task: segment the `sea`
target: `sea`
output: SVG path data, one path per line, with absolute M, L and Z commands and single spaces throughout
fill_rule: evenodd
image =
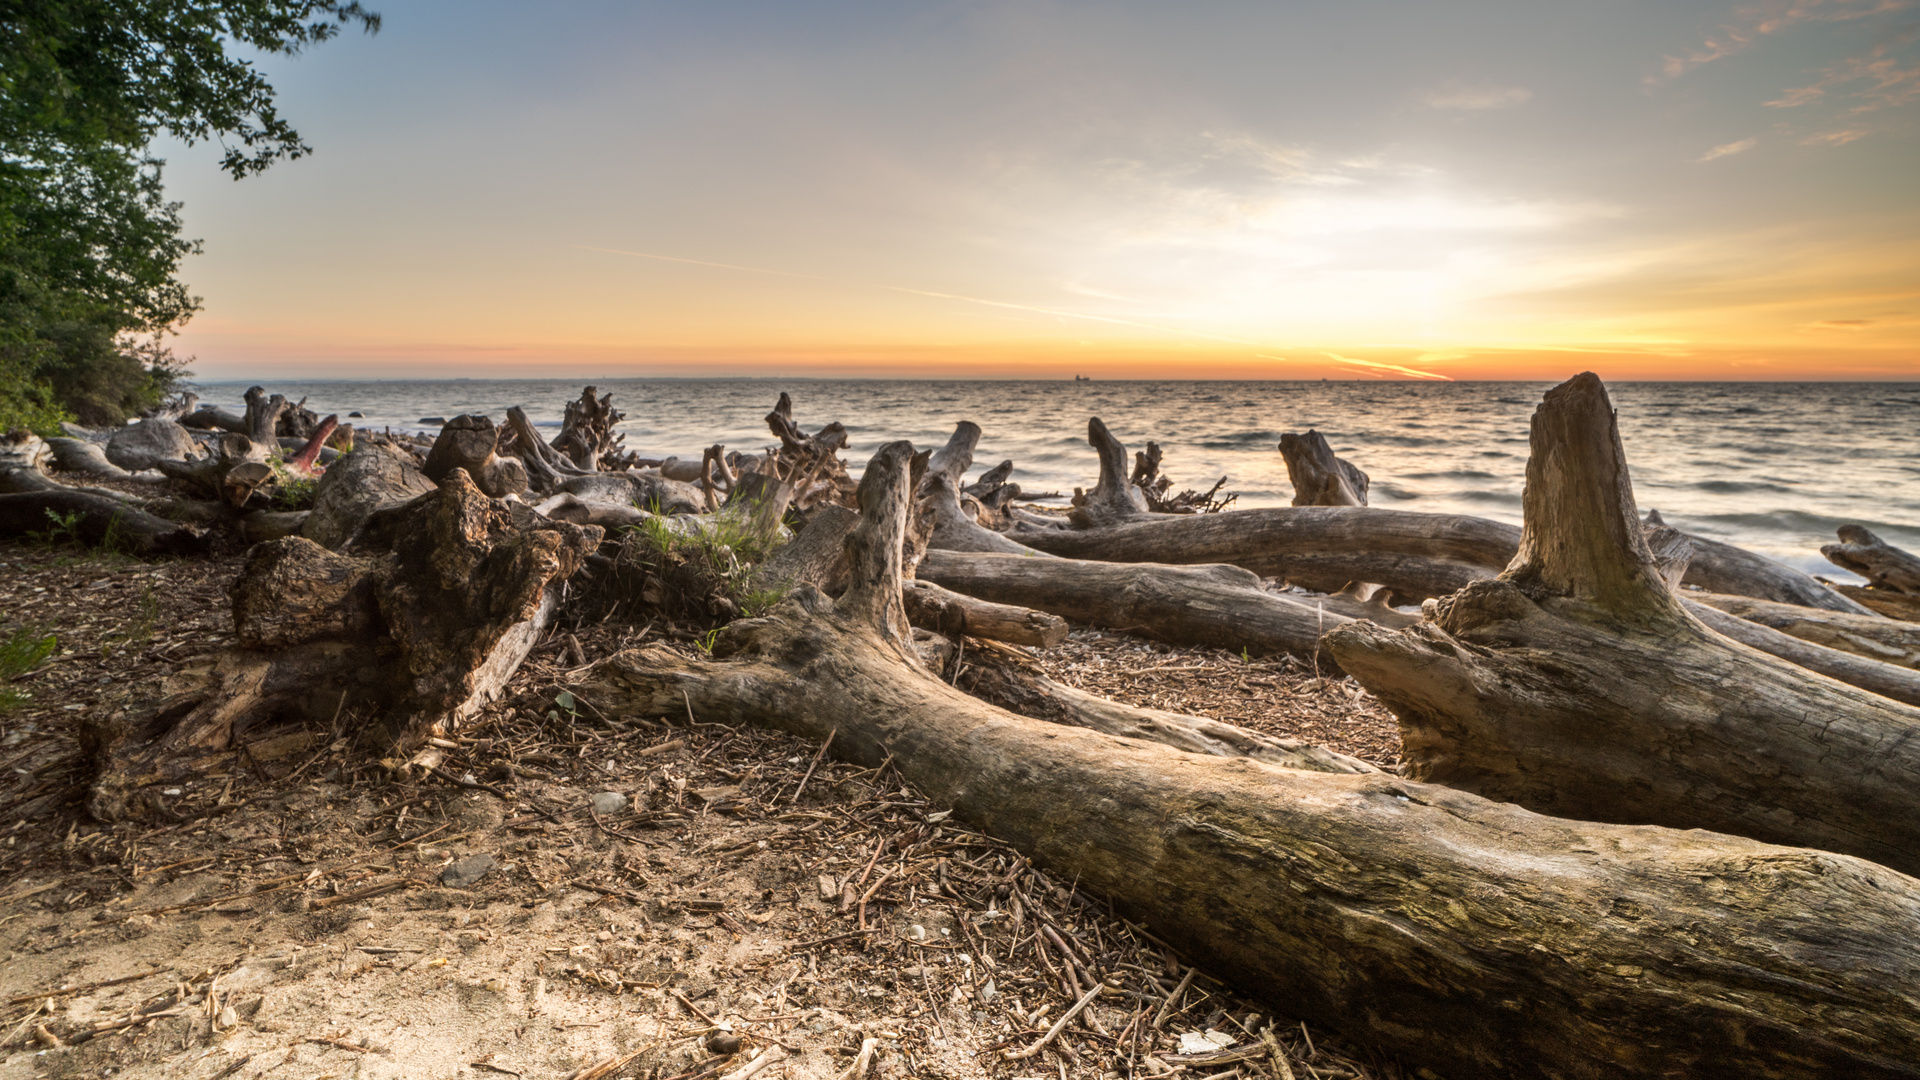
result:
M 1316 430 L 1371 478 L 1370 505 L 1401 510 L 1469 514 L 1520 524 L 1530 415 L 1551 382 L 979 381 L 635 378 L 594 381 L 624 414 L 625 446 L 647 457 L 693 457 L 714 442 L 749 452 L 776 443 L 763 420 L 783 390 L 793 397 L 795 419 L 808 431 L 839 420 L 851 435 L 846 458 L 854 472 L 880 444 L 899 439 L 938 448 L 962 419 L 981 425 L 974 474 L 1009 459 L 1025 492 L 1066 498 L 1097 480 L 1097 459 L 1086 441 L 1087 419 L 1098 416 L 1131 451 L 1157 441 L 1177 488 L 1206 489 L 1223 476 L 1238 508 L 1289 505 L 1293 493 L 1276 444 L 1283 433 Z M 1818 554 L 1841 524 L 1861 523 L 1894 545 L 1920 552 L 1920 383 L 1610 383 L 1638 504 L 1681 529 L 1735 544 L 1834 581 L 1857 581 Z M 479 412 L 501 422 L 508 406 L 521 405 L 538 426 L 557 429 L 566 401 L 578 398 L 584 380 L 459 380 L 435 381 L 261 381 L 269 389 L 367 430 L 436 431 L 432 418 Z M 208 382 L 194 387 L 207 402 L 238 409 L 248 382 Z

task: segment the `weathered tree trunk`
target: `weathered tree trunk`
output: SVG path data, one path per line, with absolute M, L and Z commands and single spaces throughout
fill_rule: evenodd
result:
M 1920 625 L 1878 615 L 1859 615 L 1770 602 L 1746 597 L 1696 592 L 1681 594 L 1690 602 L 1706 605 L 1814 644 L 1902 667 L 1920 669 Z
M 819 507 L 793 538 L 755 568 L 754 580 L 757 587 L 789 591 L 802 585 L 808 585 L 832 596 L 843 592 L 848 584 L 851 569 L 845 543 L 859 522 L 859 515 L 851 509 L 835 504 Z
M 428 455 L 422 471 L 426 478 L 436 484 L 455 468 L 464 469 L 482 491 L 494 498 L 525 494 L 529 485 L 528 470 L 519 458 L 496 455 L 499 433 L 488 416 L 467 414 L 453 417 L 443 427 Z
M 257 446 L 268 447 L 275 445 L 279 434 L 280 420 L 290 406 L 284 395 L 276 394 L 269 395 L 263 387 L 255 386 L 246 391 L 244 398 L 246 405 L 243 433 Z
M 549 445 L 583 472 L 617 467 L 624 436 L 615 432 L 615 427 L 626 415 L 611 406 L 611 393 L 596 397 L 597 386 L 586 386 L 578 400 L 569 402 L 565 406 L 561 430 Z
M 200 554 L 207 549 L 207 540 L 175 523 L 157 517 L 126 501 L 59 487 L 55 489 L 0 494 L 0 535 L 15 537 L 33 534 L 59 535 L 71 527 L 73 535 L 86 544 L 146 556 Z
M 1920 597 L 1912 597 L 1890 590 L 1869 588 L 1850 585 L 1836 585 L 1834 590 L 1852 601 L 1884 617 L 1905 621 L 1920 622 Z
M 1279 652 L 1310 655 L 1317 650 L 1322 632 L 1349 621 L 1346 617 L 1262 589 L 1257 575 L 1237 567 L 1222 565 L 1179 566 L 1027 558 L 1022 556 L 929 551 L 920 565 L 917 576 L 960 593 L 1001 603 L 1018 604 L 1090 624 L 1139 633 L 1182 645 L 1206 645 L 1263 655 Z
M 1869 615 L 1868 610 L 1842 596 L 1811 576 L 1735 546 L 1691 534 L 1684 534 L 1693 546 L 1693 555 L 1684 583 L 1710 592 L 1751 597 L 1775 602 Z M 1648 526 L 1663 526 L 1664 522 L 1656 511 L 1648 511 L 1645 520 Z
M 256 545 L 231 591 L 238 646 L 168 679 L 157 706 L 121 712 L 86 729 L 84 742 L 97 773 L 89 808 L 104 821 L 144 812 L 152 787 L 204 770 L 210 757 L 222 756 L 249 727 L 288 718 L 324 723 L 343 712 L 384 721 L 385 735 L 403 750 L 457 728 L 498 693 L 545 629 L 557 605 L 559 587 L 597 545 L 600 530 L 553 523 L 517 528 L 511 504 L 488 499 L 457 469 L 432 496 L 410 503 L 391 554 L 368 558 L 338 555 L 305 538 L 292 537 Z
M 1076 528 L 1086 529 L 1115 525 L 1148 516 L 1147 502 L 1142 492 L 1129 481 L 1127 451 L 1099 418 L 1090 418 L 1087 441 L 1097 452 L 1099 463 L 1099 480 L 1091 492 L 1076 491 L 1068 517 Z
M 1367 474 L 1350 463 L 1336 456 L 1324 436 L 1310 429 L 1305 435 L 1283 434 L 1278 445 L 1295 491 L 1292 506 L 1366 506 L 1370 480 Z
M 119 467 L 108 459 L 101 444 L 77 438 L 56 437 L 46 440 L 60 471 L 93 478 L 126 480 L 135 478 L 135 474 Z
M 315 486 L 313 508 L 302 529 L 303 536 L 335 551 L 346 545 L 377 509 L 398 505 L 434 489 L 435 485 L 426 479 L 409 454 L 370 441 L 334 462 Z
M 532 490 L 544 494 L 554 491 L 565 480 L 578 476 L 592 475 L 596 470 L 583 469 L 542 440 L 522 408 L 514 406 L 507 409 L 507 430 L 513 437 L 513 450 L 527 472 Z
M 1920 930 L 1920 883 L 1860 860 L 1711 834 L 1553 820 L 1467 794 L 1374 773 L 1336 776 L 1197 754 L 1018 717 L 963 694 L 920 669 L 899 602 L 901 547 L 909 515 L 908 446 L 894 443 L 878 452 L 861 482 L 862 528 L 854 535 L 854 584 L 837 604 L 803 588 L 769 617 L 730 624 L 708 662 L 657 649 L 625 653 L 594 668 L 585 691 L 602 708 L 776 727 L 819 740 L 834 732 L 834 753 L 870 766 L 890 757 L 908 780 L 966 820 L 1095 890 L 1222 974 L 1304 1018 L 1453 1074 L 1615 1079 L 1713 1072 L 1762 1078 L 1920 1075 L 1920 954 L 1908 947 Z
M 773 411 L 765 418 L 770 430 L 782 441 L 774 474 L 794 487 L 793 505 L 804 512 L 826 501 L 848 504 L 854 485 L 837 452 L 847 447 L 848 435 L 842 423 L 832 422 L 811 436 L 805 434 L 793 418 L 791 397 L 782 391 Z
M 1834 564 L 1868 579 L 1873 587 L 1912 596 L 1920 596 L 1920 558 L 1886 543 L 1862 525 L 1848 524 L 1837 529 L 1841 544 L 1822 546 L 1821 554 Z
M 963 635 L 1027 646 L 1050 648 L 1066 640 L 1069 628 L 1065 620 L 1057 615 L 1016 605 L 992 602 L 953 592 L 929 581 L 910 579 L 903 582 L 903 598 L 911 624 L 953 638 Z
M 206 430 L 220 430 L 232 433 L 245 435 L 250 433 L 251 429 L 248 418 L 212 405 L 202 405 L 196 410 L 180 418 L 178 422 L 185 427 Z
M 559 492 L 534 505 L 533 509 L 553 520 L 585 525 L 595 525 L 610 533 L 617 529 L 638 526 L 656 516 L 631 505 L 584 499 L 567 492 Z
M 1335 659 L 1400 717 L 1408 775 L 1567 817 L 1702 828 L 1859 855 L 1912 874 L 1920 866 L 1920 710 L 1824 678 L 1727 640 L 1690 615 L 1664 581 L 1637 519 L 1612 409 L 1599 380 L 1589 373 L 1549 392 L 1535 416 L 1525 498 L 1526 532 L 1517 558 L 1497 581 L 1480 582 L 1435 603 L 1426 624 L 1394 633 L 1359 621 L 1336 629 L 1325 640 Z

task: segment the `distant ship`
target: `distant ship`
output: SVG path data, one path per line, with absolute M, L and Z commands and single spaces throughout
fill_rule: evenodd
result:
M 1089 377 L 1077 374 L 1073 377 L 1075 382 L 1088 382 L 1092 381 Z

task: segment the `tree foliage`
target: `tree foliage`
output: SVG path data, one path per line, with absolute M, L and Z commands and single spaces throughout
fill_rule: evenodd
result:
M 354 25 L 375 32 L 380 18 L 357 3 L 332 0 L 0 0 L 0 429 L 22 423 L 44 430 L 68 412 L 91 424 L 115 423 L 158 400 L 182 372 L 163 342 L 199 305 L 176 276 L 181 259 L 198 245 L 181 237 L 178 205 L 163 198 L 160 161 L 147 152 L 153 139 L 167 133 L 191 144 L 217 138 L 224 148 L 222 167 L 237 179 L 312 150 L 277 110 L 272 86 L 236 48 L 291 56 Z

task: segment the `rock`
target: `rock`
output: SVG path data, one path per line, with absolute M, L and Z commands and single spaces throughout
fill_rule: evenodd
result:
M 423 425 L 443 425 L 447 423 L 447 418 L 435 416 L 436 417 L 423 417 L 416 422 Z
M 625 810 L 629 802 L 628 797 L 618 792 L 606 791 L 593 795 L 591 801 L 595 813 L 602 816 L 610 816 Z
M 497 866 L 496 860 L 490 855 L 482 853 L 469 856 L 451 863 L 442 870 L 441 877 L 442 883 L 450 888 L 461 889 L 469 889 Z
M 52 459 L 52 451 L 44 440 L 23 428 L 19 428 L 0 434 L 0 468 L 24 468 L 44 472 Z
M 731 1055 L 739 1053 L 745 1043 L 741 1036 L 731 1031 L 720 1031 L 714 1033 L 707 1039 L 706 1046 L 709 1052 L 716 1055 Z
M 348 418 L 364 418 L 364 414 L 359 411 L 353 411 L 348 414 Z
M 134 471 L 150 468 L 159 460 L 187 460 L 197 455 L 197 446 L 185 428 L 175 421 L 155 418 L 144 420 L 115 432 L 107 443 L 105 453 L 109 461 L 123 469 Z

